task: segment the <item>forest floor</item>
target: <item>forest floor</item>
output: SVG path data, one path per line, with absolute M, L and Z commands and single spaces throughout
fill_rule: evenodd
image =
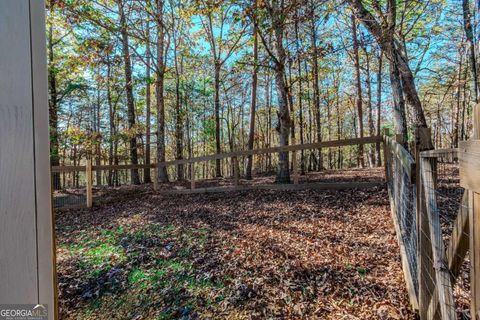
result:
M 56 217 L 58 274 L 60 293 L 60 307 L 62 319 L 250 319 L 413 319 L 403 279 L 398 248 L 391 219 L 387 192 L 383 187 L 360 191 L 248 191 L 216 194 L 163 195 L 143 189 L 134 200 L 120 197 L 115 202 L 99 206 L 91 210 L 81 209 L 58 212 Z

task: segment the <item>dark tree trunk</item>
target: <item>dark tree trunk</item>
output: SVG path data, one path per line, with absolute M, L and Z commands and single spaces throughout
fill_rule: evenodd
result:
M 378 137 L 382 134 L 381 129 L 381 122 L 382 100 L 382 80 L 383 58 L 383 52 L 380 52 L 378 59 L 377 85 L 377 103 L 376 132 Z M 381 154 L 381 144 L 377 142 L 376 147 L 376 166 L 380 167 L 382 165 Z
M 288 90 L 285 78 L 285 70 L 286 54 L 283 42 L 284 32 L 284 21 L 282 21 L 282 8 L 273 11 L 272 19 L 275 38 L 275 47 L 277 58 L 275 69 L 275 79 L 278 103 L 278 123 L 277 130 L 279 134 L 279 142 L 280 146 L 288 146 L 291 121 L 288 104 Z M 289 152 L 279 152 L 279 161 L 276 179 L 276 183 L 290 183 L 289 156 Z
M 303 105 L 303 88 L 301 58 L 299 57 L 297 58 L 298 78 L 299 76 L 298 83 L 298 92 L 299 114 L 299 124 L 300 144 L 304 145 L 304 128 Z M 300 52 L 300 43 L 298 25 L 298 14 L 295 23 L 295 32 L 296 46 L 297 52 Z M 300 170 L 302 175 L 305 175 L 305 150 L 302 149 L 301 151 Z
M 452 141 L 451 148 L 457 148 L 459 143 L 460 121 L 461 104 L 462 92 L 462 85 L 463 63 L 463 56 L 461 52 L 460 53 L 458 71 L 457 83 L 456 98 L 456 104 L 453 110 L 452 115 Z
M 473 35 L 472 19 L 470 9 L 470 5 L 469 0 L 462 0 L 463 16 L 463 24 L 465 32 L 468 45 L 470 64 L 474 86 L 475 94 L 475 102 L 478 103 L 479 101 L 479 86 L 478 82 L 479 82 L 478 78 L 477 59 L 475 51 L 474 34 Z
M 54 48 L 53 33 L 53 25 L 50 23 L 48 30 L 48 70 L 49 92 L 50 97 L 49 102 L 49 119 L 50 141 L 50 162 L 51 166 L 59 166 L 60 162 L 59 152 L 58 129 L 58 100 L 57 83 L 55 67 L 55 58 L 53 48 Z M 56 191 L 61 188 L 60 175 L 59 173 L 53 173 L 53 187 Z M 54 7 L 54 0 L 49 0 L 49 11 L 53 13 Z
M 401 136 L 401 142 L 405 148 L 408 148 L 407 124 L 405 106 L 405 101 L 403 93 L 402 83 L 400 77 L 400 73 L 396 62 L 396 58 L 394 56 L 394 60 L 390 62 L 389 66 L 390 72 L 390 79 L 391 83 L 394 106 L 393 114 L 394 118 L 395 134 Z
M 269 74 L 267 74 L 266 81 L 265 96 L 267 112 L 267 147 L 271 147 L 272 145 L 272 117 L 271 88 L 272 87 L 271 82 L 271 78 Z M 272 155 L 267 153 L 266 169 L 268 172 L 272 171 Z
M 182 56 L 179 64 L 178 57 L 178 45 L 177 40 L 178 39 L 174 38 L 174 53 L 175 73 L 176 77 L 175 82 L 175 92 L 176 96 L 175 103 L 175 140 L 176 144 L 175 155 L 176 160 L 183 160 L 183 122 L 182 99 L 182 94 L 180 89 L 181 81 L 180 77 L 183 72 L 183 58 Z M 184 165 L 180 163 L 177 167 L 177 181 L 184 181 Z
M 253 64 L 254 62 L 252 77 L 252 90 L 251 101 L 250 118 L 249 129 L 248 146 L 248 150 L 253 150 L 254 146 L 255 126 L 255 121 L 257 98 L 258 68 L 258 43 L 257 24 L 254 20 L 253 35 L 253 41 L 254 39 L 253 48 Z M 246 179 L 251 180 L 252 178 L 253 156 L 249 155 L 247 159 L 246 174 Z M 256 17 L 253 18 L 256 19 Z
M 113 104 L 111 92 L 111 85 L 110 87 L 111 79 L 111 67 L 110 56 L 111 55 L 107 54 L 107 78 L 106 82 L 107 92 L 107 101 L 109 109 L 109 132 L 110 136 L 109 143 L 109 154 L 108 161 L 109 165 L 113 165 L 114 159 L 114 148 L 115 142 L 117 138 L 116 136 L 115 117 L 115 110 Z M 113 170 L 109 170 L 108 177 L 108 185 L 113 187 L 114 183 L 114 178 L 117 172 Z
M 215 61 L 214 80 L 215 99 L 214 100 L 215 124 L 215 133 L 216 153 L 219 154 L 221 153 L 221 148 L 220 125 L 220 78 L 221 64 L 219 61 Z M 221 166 L 221 160 L 216 158 L 216 177 L 222 177 Z
M 95 158 L 95 164 L 98 166 L 102 165 L 101 164 L 101 143 L 100 139 L 101 135 L 100 130 L 100 116 L 101 118 L 100 109 L 101 104 L 100 93 L 100 89 L 98 86 L 97 91 L 97 100 L 95 106 L 94 128 Z M 102 172 L 99 170 L 95 170 L 96 176 L 96 185 L 101 185 Z
M 319 86 L 318 59 L 317 36 L 316 32 L 315 19 L 314 5 L 312 2 L 311 6 L 312 10 L 311 15 L 311 30 L 312 54 L 313 70 L 312 68 L 313 76 L 313 103 L 315 120 L 316 124 L 316 128 L 317 142 L 322 142 L 322 130 L 320 110 L 320 84 Z M 318 160 L 318 165 L 317 170 L 323 170 L 323 163 L 322 150 L 320 147 L 318 150 L 319 155 Z
M 150 166 L 151 160 L 151 98 L 151 59 L 150 36 L 150 24 L 147 19 L 146 30 L 146 39 L 147 37 L 146 46 L 146 108 L 146 126 L 145 149 L 145 164 Z M 144 183 L 150 183 L 153 181 L 151 179 L 150 168 L 144 168 Z
M 133 92 L 133 86 L 132 71 L 129 48 L 129 38 L 127 30 L 126 19 L 124 11 L 124 5 L 122 0 L 117 0 L 118 7 L 120 15 L 120 28 L 122 43 L 122 49 L 124 64 L 126 83 L 127 104 L 128 112 L 128 124 L 131 131 L 130 144 L 130 159 L 132 164 L 134 165 L 138 164 L 137 141 L 137 137 L 135 131 L 136 122 L 135 113 L 135 104 Z M 140 184 L 140 179 L 138 169 L 131 169 L 131 177 L 133 184 Z
M 375 129 L 373 115 L 372 92 L 371 80 L 370 65 L 370 58 L 369 54 L 365 45 L 364 39 L 362 39 L 362 49 L 364 53 L 365 57 L 365 81 L 367 92 L 367 96 L 368 128 L 369 136 L 375 136 Z M 369 163 L 370 167 L 375 167 L 375 158 L 374 147 L 370 146 L 368 150 L 369 159 Z
M 360 139 L 364 137 L 363 112 L 363 99 L 361 79 L 360 68 L 359 48 L 359 44 L 357 36 L 357 29 L 356 20 L 354 15 L 351 16 L 352 26 L 352 35 L 353 43 L 354 59 L 354 63 L 356 79 L 356 85 L 357 95 L 356 99 L 357 117 L 357 125 Z M 358 150 L 358 164 L 361 168 L 365 167 L 364 152 L 364 145 L 360 143 Z
M 157 112 L 157 154 L 158 176 L 160 182 L 168 182 L 167 167 L 160 165 L 166 160 L 165 155 L 165 112 L 164 89 L 164 77 L 165 73 L 164 52 L 165 48 L 164 37 L 163 15 L 164 4 L 163 0 L 156 0 L 157 7 L 156 10 L 157 37 L 158 37 L 156 45 L 157 52 L 156 71 L 156 89 L 155 96 L 156 94 Z

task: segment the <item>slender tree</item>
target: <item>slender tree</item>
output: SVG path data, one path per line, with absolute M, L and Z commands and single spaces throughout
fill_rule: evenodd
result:
M 120 17 L 120 29 L 122 45 L 122 50 L 124 62 L 124 67 L 126 83 L 127 106 L 128 110 L 128 122 L 130 133 L 130 160 L 133 165 L 138 164 L 137 139 L 137 133 L 135 111 L 135 103 L 133 91 L 132 67 L 130 58 L 129 35 L 127 28 L 127 24 L 124 7 L 125 5 L 123 0 L 117 0 L 117 4 Z M 140 184 L 140 179 L 138 169 L 131 169 L 132 182 L 135 184 Z
M 253 61 L 252 80 L 251 99 L 250 118 L 249 129 L 248 146 L 248 150 L 253 150 L 254 146 L 255 130 L 255 123 L 257 103 L 257 96 L 258 74 L 258 31 L 257 33 L 258 25 L 256 20 L 257 0 L 255 0 L 252 17 L 253 23 Z M 252 180 L 253 156 L 251 155 L 247 157 L 246 179 Z

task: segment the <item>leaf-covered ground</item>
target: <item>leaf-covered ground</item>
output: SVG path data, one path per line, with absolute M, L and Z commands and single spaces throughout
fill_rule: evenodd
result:
M 124 199 L 89 210 L 72 210 L 57 213 L 57 251 L 61 314 L 64 319 L 325 319 L 413 319 L 403 279 L 394 231 L 391 221 L 387 193 L 382 188 L 363 191 L 322 192 L 318 191 L 266 191 L 168 196 L 143 191 L 134 199 Z

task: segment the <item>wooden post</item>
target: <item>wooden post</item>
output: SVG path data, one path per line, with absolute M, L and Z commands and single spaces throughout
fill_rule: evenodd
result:
M 469 191 L 469 200 L 470 238 L 470 255 L 471 271 L 470 275 L 471 279 L 471 319 L 480 320 L 480 193 Z
M 297 161 L 297 153 L 294 149 L 294 151 L 292 151 L 292 170 L 293 180 L 294 184 L 299 184 L 298 164 Z M 295 138 L 292 138 L 292 145 L 296 145 L 296 141 Z
M 386 182 L 388 183 L 391 178 L 390 176 L 389 178 L 389 166 L 390 160 L 389 155 L 390 157 L 390 152 L 388 143 L 389 135 L 389 130 L 388 128 L 384 128 L 384 130 L 383 135 L 384 135 L 383 139 L 384 151 L 383 149 L 384 157 L 384 165 Z
M 92 187 L 93 183 L 92 168 L 92 160 L 88 158 L 86 165 L 86 202 L 87 208 L 92 208 L 93 204 L 93 198 Z
M 428 137 L 430 130 L 426 128 L 418 128 L 415 135 L 417 139 L 415 151 L 416 167 L 416 187 L 417 199 L 416 203 L 417 221 L 417 233 L 418 237 L 417 252 L 418 276 L 418 284 L 419 286 L 418 299 L 420 319 L 427 319 L 428 310 L 431 299 L 435 289 L 435 285 L 433 281 L 434 275 L 432 246 L 429 238 L 430 230 L 425 194 L 421 174 L 421 169 L 420 152 L 428 149 Z
M 189 168 L 190 166 L 190 175 L 191 185 L 191 189 L 194 190 L 196 188 L 195 183 L 195 163 L 190 163 Z
M 234 178 L 234 182 L 235 186 L 239 186 L 240 182 L 239 177 L 239 165 L 237 156 L 232 158 L 233 162 Z
M 471 319 L 480 320 L 480 188 L 476 188 L 475 190 L 469 190 L 469 200 L 470 204 L 469 209 L 470 243 L 471 281 Z M 480 104 L 477 104 L 473 110 L 473 139 L 478 141 L 480 138 Z M 478 175 L 478 171 L 476 171 L 475 176 L 477 180 L 480 179 Z
M 432 256 L 433 269 L 430 274 L 433 278 L 435 285 L 431 301 L 426 305 L 427 309 L 427 315 L 430 319 L 436 318 L 437 313 L 441 313 L 441 319 L 456 319 L 455 306 L 453 298 L 453 289 L 451 275 L 447 267 L 446 253 L 443 238 L 439 214 L 435 192 L 434 169 L 432 165 L 436 160 L 436 158 L 423 158 L 421 161 L 421 167 L 422 183 L 424 186 L 423 191 L 426 204 L 426 210 L 430 234 L 428 234 Z
M 154 191 L 158 191 L 158 171 L 157 164 L 155 163 L 153 163 L 152 173 L 153 175 L 153 189 Z
M 400 144 L 403 145 L 404 145 L 403 137 L 402 134 L 396 134 L 395 137 L 395 141 Z
M 473 107 L 473 133 L 472 138 L 473 140 L 477 140 L 480 139 L 480 104 L 478 104 Z

